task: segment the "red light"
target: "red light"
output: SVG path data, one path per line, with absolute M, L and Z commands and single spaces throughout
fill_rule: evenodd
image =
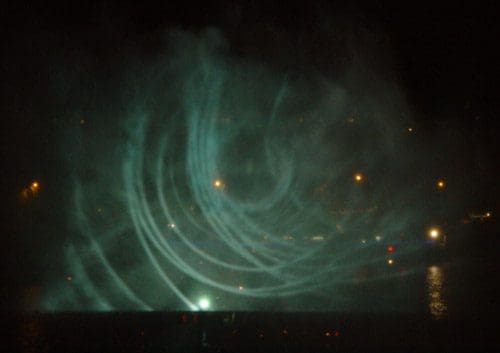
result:
M 335 331 L 334 335 L 335 337 L 339 337 L 340 335 L 339 331 Z
M 181 320 L 183 323 L 187 323 L 188 319 L 188 318 L 187 314 L 182 314 L 181 316 Z
M 394 251 L 394 247 L 392 245 L 388 245 L 390 246 L 387 246 L 387 251 L 389 252 L 393 252 Z

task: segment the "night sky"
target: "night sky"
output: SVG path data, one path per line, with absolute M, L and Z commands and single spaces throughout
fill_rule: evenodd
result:
M 197 299 L 204 294 L 201 282 L 209 278 L 218 284 L 210 296 L 222 295 L 220 309 L 265 309 L 281 304 L 285 310 L 318 309 L 304 304 L 308 288 L 321 287 L 322 276 L 350 283 L 351 267 L 357 266 L 352 256 L 367 266 L 373 258 L 358 247 L 367 231 L 385 229 L 387 241 L 394 242 L 403 234 L 417 234 L 434 222 L 455 225 L 472 213 L 498 215 L 497 156 L 497 117 L 500 112 L 497 84 L 499 69 L 497 7 L 493 1 L 450 6 L 374 2 L 368 6 L 335 6 L 328 3 L 277 5 L 238 4 L 226 5 L 193 4 L 144 5 L 101 2 L 91 5 L 9 5 L 2 10 L 2 108 L 1 149 L 2 234 L 1 309 L 154 309 L 203 308 Z M 210 255 L 234 265 L 226 276 L 217 267 L 203 266 L 182 270 L 195 261 L 190 252 L 174 241 L 169 264 L 160 265 L 183 294 L 160 298 L 150 293 L 167 282 L 152 275 L 151 264 L 135 253 L 142 240 L 154 244 L 157 235 L 151 223 L 165 213 L 159 188 L 165 187 L 165 203 L 172 206 L 162 224 L 181 239 L 183 235 Z M 99 273 L 100 251 L 113 260 L 104 264 L 118 270 L 114 275 Z M 411 273 L 420 251 L 417 245 L 406 253 Z M 344 302 L 331 303 L 313 291 L 314 300 L 335 309 Z M 255 276 L 238 272 L 249 263 L 258 269 Z M 274 245 L 262 245 L 263 229 L 269 232 Z M 305 278 L 310 268 L 321 268 L 317 278 Z M 356 239 L 358 245 L 335 238 L 344 234 Z M 435 190 L 439 179 L 446 183 L 444 190 Z M 293 293 L 292 299 L 282 299 L 286 289 Z M 144 231 L 133 244 L 126 240 Z M 285 264 L 271 270 L 273 261 Z M 329 245 L 341 254 L 332 256 Z M 120 287 L 124 283 L 138 295 Z M 326 243 L 316 249 L 315 240 Z M 226 281 L 241 276 L 233 285 Z M 356 221 L 355 212 L 365 212 Z M 304 256 L 304 263 L 292 259 Z

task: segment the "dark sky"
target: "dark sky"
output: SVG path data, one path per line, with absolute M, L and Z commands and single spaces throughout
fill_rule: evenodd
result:
M 56 239 L 49 234 L 27 239 L 19 235 L 27 231 L 26 217 L 35 217 L 39 222 L 54 210 L 28 210 L 19 205 L 18 196 L 21 189 L 34 178 L 64 182 L 66 175 L 57 158 L 59 145 L 55 142 L 64 134 L 64 123 L 55 123 L 53 112 L 59 110 L 52 89 L 60 71 L 70 72 L 80 64 L 73 60 L 80 53 L 95 64 L 85 68 L 94 75 L 120 75 L 111 68 L 118 62 L 122 64 L 128 55 L 139 56 L 147 63 L 162 48 L 161 34 L 170 27 L 196 31 L 208 26 L 219 27 L 229 39 L 231 50 L 242 57 L 264 58 L 271 65 L 278 65 L 288 56 L 289 71 L 304 67 L 328 71 L 332 63 L 342 65 L 350 60 L 349 56 L 338 56 L 351 40 L 359 40 L 377 52 L 373 65 L 390 66 L 390 73 L 404 92 L 415 119 L 418 143 L 424 147 L 428 139 L 460 140 L 453 151 L 448 150 L 437 159 L 453 164 L 453 173 L 467 175 L 466 181 L 477 183 L 468 207 L 498 207 L 495 171 L 496 163 L 497 118 L 500 113 L 497 84 L 500 58 L 496 48 L 499 36 L 497 19 L 498 9 L 495 1 L 456 3 L 451 6 L 405 2 L 372 1 L 370 6 L 334 6 L 326 2 L 271 5 L 250 4 L 214 5 L 185 1 L 174 4 L 168 1 L 159 6 L 107 1 L 86 5 L 69 2 L 48 5 L 12 2 L 1 10 L 2 31 L 1 84 L 2 90 L 0 146 L 2 160 L 1 177 L 3 232 L 2 297 L 12 294 L 11 282 L 20 287 L 36 282 L 42 272 L 33 253 L 27 250 Z M 337 28 L 338 38 L 332 38 L 328 29 Z
M 425 115 L 422 119 L 434 119 L 428 113 L 462 111 L 464 104 L 473 115 L 482 115 L 485 120 L 498 108 L 495 89 L 495 75 L 499 58 L 495 47 L 498 31 L 495 15 L 495 1 L 466 2 L 452 6 L 415 4 L 401 4 L 397 2 L 375 1 L 368 6 L 334 6 L 322 1 L 314 4 L 262 5 L 251 4 L 216 5 L 204 3 L 201 7 L 195 2 L 164 2 L 160 5 L 151 5 L 105 2 L 89 5 L 9 5 L 3 11 L 4 41 L 4 76 L 20 79 L 18 70 L 22 69 L 24 76 L 35 75 L 35 70 L 42 76 L 43 67 L 60 44 L 104 50 L 103 45 L 113 43 L 117 46 L 127 38 L 145 40 L 142 47 L 146 50 L 155 50 L 155 35 L 167 27 L 179 27 L 187 29 L 199 29 L 209 25 L 221 28 L 240 51 L 249 45 L 265 47 L 266 37 L 271 29 L 285 32 L 287 41 L 317 41 L 322 53 L 328 52 L 325 38 L 321 37 L 322 26 L 328 22 L 348 23 L 349 30 L 355 32 L 360 29 L 381 33 L 376 40 L 387 41 L 392 50 L 403 85 L 407 88 L 415 109 Z M 20 87 L 21 81 L 13 86 Z M 464 102 L 459 107 L 457 101 Z

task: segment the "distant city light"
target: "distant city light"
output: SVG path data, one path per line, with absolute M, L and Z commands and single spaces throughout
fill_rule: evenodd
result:
M 31 197 L 35 197 L 37 194 L 40 188 L 40 183 L 37 181 L 33 181 L 26 187 L 22 189 L 21 193 L 21 197 L 25 199 L 29 199 Z
M 492 213 L 489 211 L 488 211 L 484 213 L 470 213 L 469 216 L 470 220 L 476 220 L 476 219 L 482 222 L 492 217 Z
M 376 235 L 375 238 L 376 241 L 379 242 L 381 241 L 382 237 L 380 235 Z
M 388 259 L 387 263 L 390 265 L 393 265 L 394 262 L 393 259 Z
M 216 178 L 213 182 L 213 187 L 219 189 L 223 187 L 224 185 L 222 181 L 223 180 L 217 179 Z
M 440 179 L 442 180 L 438 180 L 436 184 L 439 189 L 441 189 L 445 188 L 446 184 L 444 180 Z
M 428 234 L 431 239 L 436 239 L 440 236 L 440 232 L 438 228 L 434 227 L 433 227 L 429 229 Z
M 394 251 L 394 247 L 392 245 L 388 245 L 387 247 L 387 251 L 389 252 L 393 252 Z
M 413 128 L 411 127 L 410 126 L 407 130 L 409 131 L 407 132 L 413 132 Z
M 359 183 L 363 181 L 364 177 L 362 173 L 355 173 L 354 176 L 353 175 L 355 181 Z
M 172 229 L 176 227 L 177 226 L 173 223 L 169 223 L 168 226 L 168 227 Z
M 201 310 L 207 310 L 210 306 L 210 301 L 205 297 L 201 298 L 200 299 L 198 302 L 198 305 Z

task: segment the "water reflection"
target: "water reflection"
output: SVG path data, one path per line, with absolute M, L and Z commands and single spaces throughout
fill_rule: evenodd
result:
M 443 291 L 443 285 L 444 275 L 442 267 L 436 266 L 430 266 L 427 270 L 426 280 L 428 301 L 429 310 L 432 316 L 437 319 L 441 319 L 446 315 L 447 311 L 447 304 L 444 298 Z

